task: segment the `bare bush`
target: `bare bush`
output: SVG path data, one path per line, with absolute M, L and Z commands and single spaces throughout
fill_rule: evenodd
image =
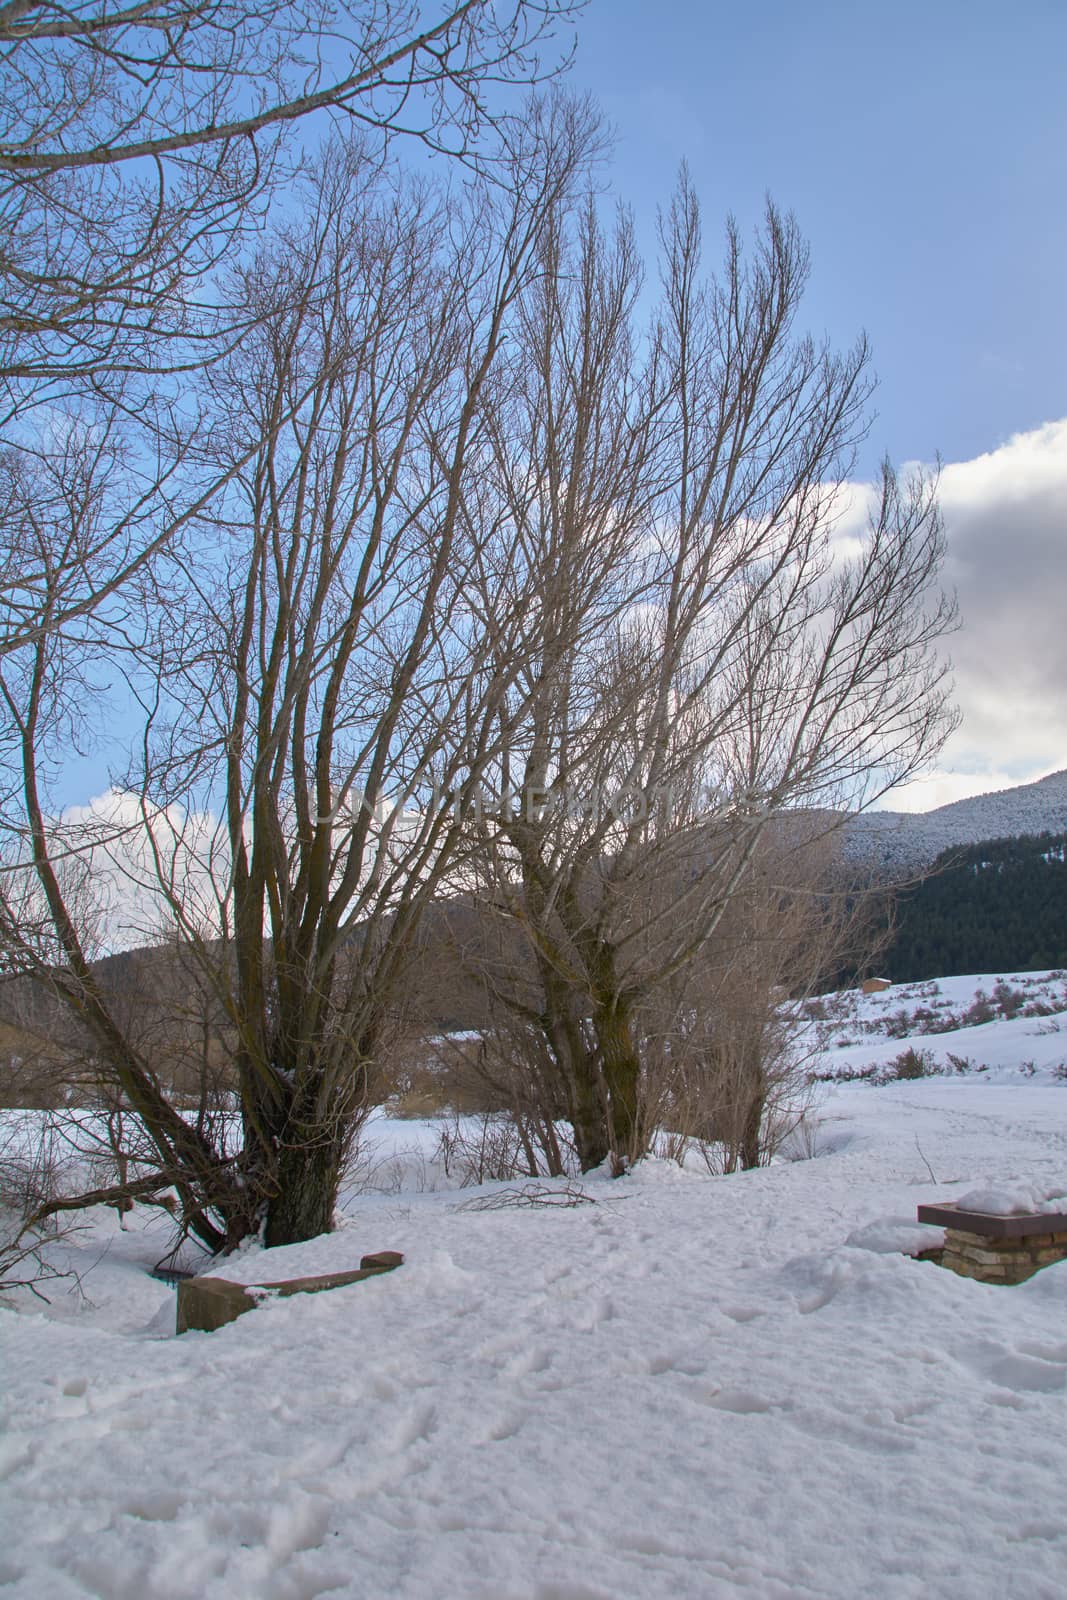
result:
M 519 1177 L 557 1176 L 558 1172 L 550 1171 L 542 1153 L 538 1151 L 522 1118 L 504 1112 L 484 1114 L 476 1118 L 454 1118 L 440 1131 L 435 1159 L 441 1163 L 447 1177 L 464 1188 L 489 1182 L 509 1181 Z
M 31 1112 L 5 1117 L 0 1123 L 0 1292 L 25 1287 L 44 1297 L 42 1284 L 72 1275 L 69 1269 L 57 1262 L 54 1247 L 76 1230 L 70 1220 L 61 1223 L 48 1206 L 61 1194 L 70 1164 L 69 1152 L 48 1121 Z
M 894 1059 L 887 1071 L 887 1076 L 898 1080 L 907 1081 L 931 1076 L 937 1072 L 936 1062 L 929 1052 L 916 1049 L 910 1046 Z

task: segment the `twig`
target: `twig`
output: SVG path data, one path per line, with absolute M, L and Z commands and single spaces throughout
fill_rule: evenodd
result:
M 562 1188 L 552 1188 L 537 1184 L 530 1184 L 522 1187 L 505 1189 L 487 1195 L 474 1197 L 457 1205 L 454 1209 L 466 1211 L 485 1211 L 499 1209 L 540 1206 L 575 1207 L 584 1203 L 595 1204 L 595 1199 L 578 1186 L 569 1184 Z
M 930 1164 L 920 1146 L 918 1137 L 916 1134 L 915 1141 L 917 1150 L 929 1174 L 932 1183 L 937 1184 L 937 1180 Z

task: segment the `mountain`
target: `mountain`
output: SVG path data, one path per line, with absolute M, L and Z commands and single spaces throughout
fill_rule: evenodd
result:
M 903 870 L 926 867 L 947 848 L 979 843 L 983 840 L 1067 832 L 1067 770 L 1061 770 L 1033 783 L 957 801 L 922 814 L 887 811 L 868 812 L 848 824 L 845 836 L 845 859 L 878 869 Z

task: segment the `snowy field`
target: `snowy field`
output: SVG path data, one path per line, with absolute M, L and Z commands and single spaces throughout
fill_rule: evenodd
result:
M 250 1281 L 354 1266 L 365 1251 L 401 1249 L 407 1260 L 398 1272 L 323 1295 L 271 1302 L 216 1334 L 173 1337 L 174 1293 L 144 1271 L 166 1248 L 166 1217 L 136 1212 L 126 1233 L 103 1211 L 68 1247 L 82 1286 L 49 1285 L 50 1307 L 25 1294 L 0 1311 L 4 1379 L 0 1588 L 26 1600 L 313 1600 L 618 1600 L 622 1597 L 1061 1600 L 1067 1589 L 1067 1262 L 1013 1289 L 976 1284 L 905 1254 L 939 1238 L 914 1222 L 916 1204 L 987 1187 L 1067 1187 L 1067 999 L 1062 976 L 1008 980 L 1027 1001 L 955 1029 L 996 975 L 843 1000 L 821 1027 L 819 1072 L 839 1078 L 885 1067 L 911 1046 L 936 1076 L 821 1082 L 803 1158 L 724 1178 L 652 1160 L 618 1183 L 590 1176 L 580 1205 L 512 1205 L 518 1184 L 456 1191 L 433 1165 L 433 1125 L 377 1119 L 366 1169 L 379 1191 L 347 1195 L 342 1229 L 305 1247 L 245 1251 L 222 1270 Z
M 830 1079 L 892 1080 L 901 1073 L 901 1056 L 905 1075 L 921 1066 L 921 1075 L 982 1076 L 989 1082 L 1014 1083 L 1023 1078 L 1067 1082 L 1067 972 L 1049 972 L 958 977 L 896 985 L 870 996 L 848 991 L 810 1003 L 804 1010 L 813 1018 L 801 1033 L 802 1045 L 819 1053 L 812 1065 L 818 1076 Z

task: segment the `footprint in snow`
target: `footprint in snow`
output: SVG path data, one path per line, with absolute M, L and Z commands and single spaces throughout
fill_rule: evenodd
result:
M 607 1591 L 599 1588 L 593 1589 L 583 1584 L 550 1582 L 540 1584 L 534 1591 L 534 1600 L 613 1600 Z
M 297 1554 L 318 1549 L 325 1541 L 335 1510 L 332 1502 L 318 1494 L 301 1494 L 295 1499 L 284 1505 L 272 1515 L 266 1546 L 275 1562 L 284 1562 Z
M 421 1376 L 416 1372 L 395 1372 L 392 1376 L 382 1372 L 375 1375 L 369 1384 L 369 1392 L 374 1399 L 386 1402 L 402 1399 L 413 1390 L 429 1387 L 433 1380 L 428 1376 Z
M 881 1414 L 869 1412 L 861 1419 L 824 1406 L 794 1408 L 791 1403 L 780 1408 L 789 1413 L 788 1421 L 801 1432 L 817 1440 L 822 1445 L 838 1445 L 876 1455 L 910 1454 L 918 1447 L 915 1435 L 903 1430 L 895 1417 L 883 1422 Z
M 576 1320 L 576 1324 L 581 1331 L 592 1332 L 602 1323 L 615 1319 L 618 1313 L 610 1297 L 605 1295 L 596 1298 L 584 1308 Z
M 1016 1530 L 1006 1533 L 1007 1542 L 1020 1542 L 1032 1540 L 1045 1540 L 1052 1541 L 1063 1540 L 1067 1535 L 1067 1531 L 1062 1524 L 1054 1521 L 1035 1521 L 1024 1523 Z
M 1067 1365 L 1067 1344 L 1051 1345 L 1028 1341 L 1019 1344 L 1018 1349 L 1024 1355 L 1031 1356 L 1050 1363 Z
M 476 1361 L 485 1363 L 496 1368 L 503 1369 L 509 1357 L 520 1348 L 520 1343 L 511 1332 L 500 1336 L 496 1336 L 473 1347 L 472 1354 Z
M 525 1422 L 527 1415 L 526 1411 L 520 1408 L 516 1408 L 511 1411 L 505 1413 L 487 1430 L 486 1443 L 496 1443 L 509 1440 L 519 1433 Z
M 158 1428 L 158 1417 L 146 1413 L 131 1410 L 111 1418 L 109 1425 L 111 1433 L 144 1433 Z
M 0 1482 L 31 1464 L 37 1455 L 37 1444 L 26 1434 L 12 1433 L 0 1440 Z
M 247 1502 L 233 1502 L 215 1509 L 207 1524 L 209 1531 L 232 1551 L 239 1549 L 265 1549 L 274 1565 L 284 1563 L 297 1554 L 318 1549 L 326 1539 L 336 1508 L 332 1501 L 319 1494 L 311 1494 L 298 1491 L 272 1504 L 268 1513 Z
M 919 1422 L 930 1412 L 937 1408 L 937 1401 L 927 1400 L 899 1404 L 890 1408 L 890 1415 L 897 1424 L 906 1425 Z
M 692 1377 L 700 1376 L 706 1369 L 706 1363 L 690 1354 L 683 1351 L 663 1354 L 649 1358 L 647 1369 L 650 1375 L 657 1376 L 672 1372 Z
M 775 1404 L 763 1396 L 752 1391 L 741 1388 L 728 1387 L 712 1389 L 700 1397 L 711 1407 L 741 1415 L 754 1415 L 767 1413 L 775 1409 Z
M 131 1497 L 119 1509 L 128 1515 L 146 1522 L 174 1522 L 185 1503 L 184 1496 L 172 1490 L 158 1490 Z
M 396 1426 L 389 1442 L 390 1448 L 395 1451 L 405 1450 L 429 1439 L 436 1430 L 437 1422 L 436 1408 L 432 1405 L 415 1406 Z
M 994 1341 L 984 1341 L 961 1355 L 962 1361 L 975 1373 L 1000 1387 L 1019 1392 L 1055 1392 L 1067 1389 L 1067 1366 L 1059 1359 L 1051 1360 L 1017 1352 Z
M 761 1318 L 765 1313 L 758 1309 L 746 1307 L 721 1307 L 723 1313 L 739 1325 Z
M 545 1372 L 551 1365 L 551 1354 L 545 1347 L 534 1346 L 518 1353 L 515 1358 L 505 1369 L 505 1376 L 511 1380 Z
M 252 1548 L 264 1544 L 269 1532 L 269 1520 L 258 1505 L 242 1501 L 234 1501 L 218 1505 L 212 1510 L 206 1521 L 206 1529 L 209 1534 L 231 1548 Z

